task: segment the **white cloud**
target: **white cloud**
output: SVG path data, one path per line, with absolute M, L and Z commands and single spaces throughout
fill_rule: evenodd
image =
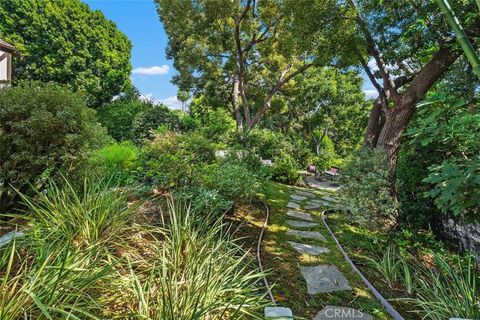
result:
M 155 99 L 155 98 L 152 93 L 147 93 L 149 94 L 144 94 L 140 95 L 140 99 L 144 101 L 152 102 L 154 104 L 161 104 L 165 105 L 171 109 L 182 109 L 182 102 L 175 96 L 168 97 L 163 99 Z M 188 106 L 190 104 L 191 100 L 192 99 L 190 99 L 186 101 L 186 105 Z
M 136 68 L 132 70 L 133 75 L 134 74 L 147 75 L 158 75 L 167 74 L 169 71 L 169 66 L 167 65 L 163 65 L 161 66 L 141 67 Z
M 376 98 L 378 95 L 378 91 L 375 89 L 367 89 L 363 90 L 363 91 L 367 99 L 374 98 Z

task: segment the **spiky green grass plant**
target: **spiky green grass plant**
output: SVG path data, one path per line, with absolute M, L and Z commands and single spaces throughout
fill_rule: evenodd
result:
M 89 250 L 80 252 L 68 246 L 61 248 L 53 244 L 45 244 L 41 247 L 33 248 L 19 247 L 14 240 L 8 247 L 3 250 L 0 262 L 0 319 L 5 320 L 30 319 L 95 319 L 95 314 L 102 308 L 98 301 L 97 289 L 100 280 L 106 278 L 110 272 L 110 268 L 96 259 L 93 251 Z
M 478 289 L 479 281 L 478 275 L 473 257 L 468 256 L 464 259 L 457 257 L 455 263 L 450 264 L 446 259 L 436 254 L 435 259 L 436 268 L 432 268 L 421 270 L 417 270 L 422 276 L 418 277 L 417 281 L 418 285 L 416 303 L 419 308 L 419 313 L 423 315 L 425 319 L 432 319 L 436 320 L 453 318 L 476 319 L 480 319 L 480 298 Z
M 203 223 L 198 220 L 202 213 L 195 212 L 188 207 L 170 205 L 168 215 L 164 226 L 165 238 L 156 255 L 152 258 L 147 277 L 143 278 L 132 270 L 130 279 L 132 288 L 138 303 L 135 310 L 139 319 L 168 320 L 225 319 L 255 318 L 259 309 L 263 306 L 264 289 L 259 287 L 262 274 L 258 271 L 251 258 L 229 236 L 225 225 L 219 220 L 212 222 L 204 219 Z
M 45 193 L 39 194 L 34 198 L 22 196 L 30 222 L 23 238 L 15 239 L 7 246 L 0 248 L 0 319 L 106 319 L 110 318 L 137 319 L 189 319 L 224 319 L 255 318 L 257 312 L 263 305 L 263 289 L 260 285 L 261 276 L 248 253 L 242 250 L 230 236 L 226 225 L 219 221 L 212 221 L 212 215 L 207 212 L 191 210 L 186 206 L 174 206 L 170 204 L 169 209 L 157 226 L 137 223 L 135 216 L 139 214 L 137 204 L 129 203 L 130 191 L 115 186 L 108 180 L 86 182 L 83 190 L 78 191 L 66 181 L 64 186 L 51 185 Z
M 51 183 L 46 193 L 39 193 L 33 198 L 22 195 L 23 202 L 27 205 L 26 213 L 31 218 L 34 228 L 29 234 L 30 238 L 38 237 L 49 242 L 59 242 L 59 247 L 69 243 L 78 248 L 86 248 L 103 244 L 103 247 L 107 247 L 109 243 L 116 241 L 128 230 L 139 204 L 138 200 L 135 204 L 129 204 L 128 199 L 130 192 L 124 188 L 120 188 L 109 178 L 97 180 L 85 180 L 82 190 L 78 191 L 67 181 L 60 188 L 57 184 Z

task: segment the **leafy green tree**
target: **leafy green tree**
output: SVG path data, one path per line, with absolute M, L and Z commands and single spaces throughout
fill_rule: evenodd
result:
M 19 196 L 15 190 L 24 193 L 29 193 L 34 188 L 42 188 L 47 177 L 56 178 L 60 172 L 65 173 L 77 168 L 82 161 L 87 159 L 90 152 L 108 141 L 106 131 L 97 124 L 94 110 L 86 107 L 83 99 L 55 83 L 44 84 L 40 82 L 23 82 L 16 86 L 0 90 L 0 209 L 2 213 L 18 204 Z
M 419 183 L 428 186 L 420 189 L 427 197 L 432 198 L 439 210 L 443 212 L 472 217 L 478 215 L 478 209 L 480 205 L 480 174 L 478 170 L 480 162 L 479 154 L 480 146 L 480 114 L 470 105 L 466 105 L 464 101 L 452 99 L 442 94 L 437 94 L 432 96 L 419 106 L 418 116 L 415 120 L 412 127 L 407 131 L 406 138 L 409 144 L 405 151 L 409 154 L 415 154 L 424 170 L 423 174 L 419 175 L 416 188 Z M 417 194 L 420 199 L 423 194 Z M 418 189 L 414 189 L 413 193 Z
M 103 106 L 103 107 L 98 110 L 98 116 L 101 124 L 107 128 L 109 134 L 118 141 L 133 140 L 134 138 L 132 131 L 132 125 L 137 114 L 146 110 L 152 105 L 146 101 L 143 101 L 137 98 L 120 98 Z
M 131 43 L 124 34 L 119 31 L 114 23 L 106 19 L 100 11 L 93 11 L 85 4 L 79 0 L 1 0 L 0 5 L 0 38 L 4 39 L 17 47 L 19 51 L 15 56 L 14 67 L 14 78 L 18 80 L 26 79 L 46 82 L 53 81 L 63 84 L 74 91 L 87 93 L 87 105 L 96 107 L 110 100 L 130 85 L 129 77 L 131 72 L 130 57 Z
M 357 26 L 363 37 L 363 46 L 358 48 L 358 56 L 369 78 L 379 93 L 379 97 L 371 111 L 367 127 L 366 144 L 379 147 L 387 150 L 393 181 L 397 157 L 402 135 L 416 111 L 415 105 L 426 97 L 427 93 L 456 61 L 461 54 L 449 27 L 438 13 L 438 8 L 433 1 L 401 1 L 349 0 L 350 6 L 357 9 Z M 457 3 L 453 9 L 465 24 L 465 33 L 474 40 L 480 35 L 479 28 L 480 24 L 474 3 L 470 1 L 465 3 Z M 372 70 L 367 63 L 362 52 L 375 61 L 378 71 Z
M 149 139 L 153 137 L 153 132 L 163 125 L 168 130 L 177 131 L 180 129 L 182 124 L 178 115 L 176 114 L 166 106 L 149 103 L 148 107 L 144 110 L 138 113 L 133 120 L 131 135 L 135 141 L 139 142 L 145 139 Z
M 313 66 L 333 64 L 340 66 L 348 65 L 351 55 L 346 54 L 356 41 L 352 21 L 352 11 L 335 0 L 279 1 L 270 0 L 264 1 L 224 1 L 221 6 L 215 1 L 202 0 L 182 1 L 156 0 L 159 15 L 165 27 L 169 40 L 167 56 L 174 59 L 174 67 L 180 72 L 173 80 L 183 90 L 203 88 L 214 79 L 214 83 L 223 82 L 219 87 L 229 86 L 232 107 L 239 129 L 244 125 L 249 129 L 253 128 L 271 107 L 273 99 L 289 81 Z
M 179 99 L 182 103 L 182 111 L 185 112 L 186 110 L 186 105 L 185 107 L 186 100 L 187 102 L 190 97 L 190 95 L 188 91 L 179 91 L 177 95 L 178 101 Z

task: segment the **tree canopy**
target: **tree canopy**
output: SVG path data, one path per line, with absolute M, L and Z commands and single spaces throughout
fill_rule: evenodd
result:
M 164 25 L 169 41 L 167 52 L 168 57 L 173 58 L 175 67 L 179 72 L 173 81 L 183 90 L 203 91 L 209 82 L 220 83 L 219 86 L 227 84 L 230 89 L 231 103 L 238 126 L 254 127 L 271 106 L 272 100 L 289 81 L 312 66 L 335 65 L 341 67 L 349 64 L 351 56 L 349 49 L 354 47 L 355 37 L 352 10 L 332 0 L 284 1 L 268 0 L 264 1 L 240 0 L 224 2 L 219 7 L 218 2 L 205 0 L 183 1 L 156 0 L 159 15 Z
M 107 101 L 124 90 L 130 83 L 129 76 L 131 71 L 130 58 L 131 43 L 125 35 L 119 31 L 114 23 L 106 19 L 100 11 L 93 11 L 85 4 L 79 0 L 1 0 L 0 5 L 0 37 L 13 44 L 18 48 L 19 52 L 15 57 L 14 66 L 15 80 L 23 79 L 58 82 L 66 85 L 72 90 L 86 93 L 88 106 L 97 106 Z

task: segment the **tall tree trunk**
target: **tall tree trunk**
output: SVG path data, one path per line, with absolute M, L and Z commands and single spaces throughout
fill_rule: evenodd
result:
M 237 131 L 240 132 L 243 130 L 243 120 L 240 112 L 240 108 L 238 99 L 239 95 L 239 82 L 236 73 L 233 77 L 233 81 L 232 100 L 232 105 L 235 117 L 237 127 Z
M 374 102 L 372 108 L 370 112 L 368 121 L 365 134 L 364 147 L 374 147 L 376 146 L 381 127 L 381 122 L 382 104 L 381 99 L 379 96 Z
M 398 98 L 393 100 L 393 107 L 387 111 L 385 123 L 378 139 L 377 147 L 384 147 L 388 154 L 391 172 L 393 177 L 396 169 L 396 163 L 401 137 L 414 114 L 416 109 L 415 107 L 418 102 L 425 98 L 428 91 L 434 84 L 455 61 L 459 57 L 459 53 L 450 47 L 441 47 L 428 63 L 419 72 L 412 81 L 410 85 Z

